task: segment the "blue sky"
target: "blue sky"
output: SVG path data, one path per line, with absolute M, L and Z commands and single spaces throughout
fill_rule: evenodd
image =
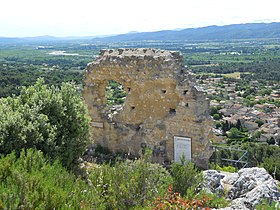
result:
M 280 22 L 280 0 L 172 0 L 69 0 L 1 0 L 0 25 L 0 36 L 13 37 L 39 36 L 44 35 L 61 36 L 89 36 L 126 33 L 132 31 L 153 31 L 171 29 L 199 27 L 211 25 L 223 25 L 239 23 L 258 22 Z

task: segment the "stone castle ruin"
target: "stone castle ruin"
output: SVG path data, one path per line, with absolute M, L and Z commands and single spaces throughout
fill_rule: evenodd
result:
M 157 162 L 162 163 L 174 160 L 179 161 L 183 153 L 188 161 L 191 159 L 199 166 L 206 169 L 208 165 L 208 160 L 212 153 L 209 147 L 212 136 L 212 129 L 213 123 L 208 112 L 209 102 L 206 98 L 205 94 L 196 87 L 191 75 L 183 65 L 183 56 L 178 52 L 153 49 L 118 49 L 116 50 L 102 50 L 99 57 L 93 62 L 88 65 L 85 72 L 85 82 L 84 97 L 87 104 L 92 120 L 92 130 L 94 143 L 108 148 L 114 152 L 121 151 L 130 153 L 136 155 L 143 149 L 149 146 L 153 151 L 154 157 Z M 126 94 L 123 105 L 114 106 L 112 110 L 107 104 L 106 89 L 109 81 L 114 81 L 121 84 Z

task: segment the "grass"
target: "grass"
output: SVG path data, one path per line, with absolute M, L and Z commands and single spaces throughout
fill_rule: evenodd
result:
M 221 74 L 225 77 L 229 78 L 240 79 L 240 72 L 232 72 L 234 73 L 223 74 Z
M 229 78 L 240 79 L 241 72 L 234 72 L 232 73 L 224 74 L 220 74 L 223 76 Z M 242 72 L 242 74 L 251 74 L 253 73 L 247 72 Z

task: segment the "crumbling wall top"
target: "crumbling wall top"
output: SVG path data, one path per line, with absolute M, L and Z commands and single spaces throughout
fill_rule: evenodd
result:
M 144 60 L 142 59 L 157 60 L 159 59 L 162 60 L 175 62 L 173 61 L 180 61 L 184 58 L 183 57 L 181 53 L 177 51 L 169 51 L 157 49 L 145 48 L 137 48 L 133 49 L 122 48 L 118 49 L 105 49 L 100 51 L 100 55 L 99 59 L 104 60 L 106 60 L 112 58 L 118 59 L 128 58 L 133 60 L 137 59 Z

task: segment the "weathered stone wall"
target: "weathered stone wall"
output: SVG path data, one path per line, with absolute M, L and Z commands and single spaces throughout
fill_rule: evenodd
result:
M 90 114 L 92 118 L 93 136 L 94 143 L 107 147 L 113 151 L 123 151 L 132 153 L 137 155 L 143 146 L 147 146 L 153 149 L 156 160 L 160 162 L 173 160 L 174 156 L 174 136 L 190 137 L 192 140 L 192 159 L 201 167 L 207 168 L 207 161 L 211 154 L 209 141 L 212 137 L 212 127 L 213 123 L 208 112 L 209 103 L 204 93 L 197 89 L 192 79 L 191 75 L 183 65 L 183 56 L 178 52 L 174 52 L 152 49 L 120 49 L 116 50 L 103 50 L 98 58 L 87 66 L 85 73 L 85 82 L 84 97 L 89 109 Z M 123 108 L 119 111 L 111 114 L 106 104 L 107 100 L 105 94 L 105 90 L 109 80 L 113 80 L 123 85 L 126 91 L 127 95 Z

